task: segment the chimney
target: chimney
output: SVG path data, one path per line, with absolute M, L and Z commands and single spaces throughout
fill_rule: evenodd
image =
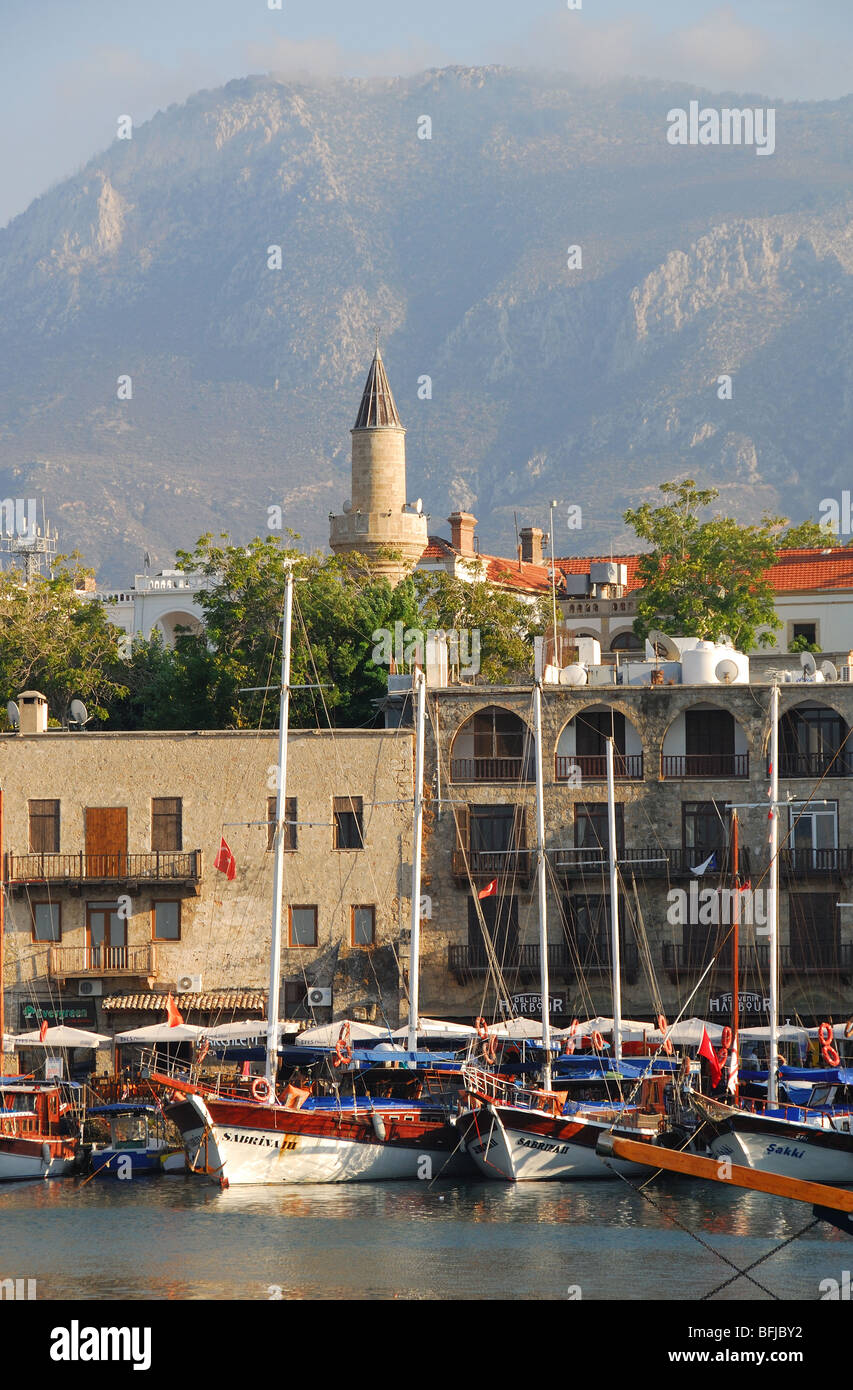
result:
M 474 545 L 474 532 L 477 522 L 476 518 L 472 513 L 458 511 L 451 514 L 447 519 L 451 527 L 451 545 L 463 556 L 473 556 L 475 552 Z
M 19 717 L 19 733 L 25 734 L 43 733 L 47 731 L 48 709 L 47 700 L 44 695 L 36 691 L 26 691 L 18 695 Z
M 522 559 L 526 563 L 539 565 L 543 564 L 543 541 L 545 537 L 541 527 L 524 527 L 520 532 Z

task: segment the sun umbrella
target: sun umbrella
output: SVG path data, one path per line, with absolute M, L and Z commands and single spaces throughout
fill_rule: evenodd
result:
M 476 1032 L 475 1028 L 468 1024 L 429 1019 L 421 1017 L 418 1024 L 418 1037 L 466 1037 L 473 1036 Z M 404 1039 L 408 1037 L 408 1027 L 404 1026 L 392 1032 L 391 1037 L 395 1039 Z
M 338 1039 L 345 1020 L 340 1020 L 335 1023 L 320 1025 L 300 1033 L 295 1040 L 297 1045 L 321 1047 L 333 1047 Z M 370 1024 L 351 1022 L 349 1025 L 351 1042 L 380 1039 L 388 1039 L 388 1030 Z
M 64 1025 L 58 1025 L 47 1029 L 42 1037 L 38 1028 L 15 1036 L 10 1039 L 14 1047 L 43 1047 L 47 1049 L 54 1047 L 75 1048 L 96 1048 L 110 1044 L 112 1040 L 109 1036 Z
M 203 1031 L 199 1026 L 186 1024 L 170 1026 L 167 1022 L 163 1022 L 138 1028 L 131 1029 L 116 1035 L 114 1041 L 119 1044 L 139 1043 L 146 1044 L 159 1042 L 174 1043 L 196 1040 Z

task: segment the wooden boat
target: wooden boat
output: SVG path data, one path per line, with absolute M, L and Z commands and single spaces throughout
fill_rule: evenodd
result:
M 76 1166 L 79 1146 L 79 1132 L 74 1105 L 67 1097 L 60 1086 L 27 1080 L 10 1079 L 0 1082 L 0 1181 L 22 1180 L 60 1177 L 71 1173 Z
M 757 1171 L 828 1184 L 853 1184 L 853 1136 L 850 1111 L 823 1110 L 802 1106 L 753 1102 L 753 1108 L 735 1106 L 700 1095 L 693 1095 L 693 1106 L 706 1124 L 710 1150 L 716 1159 L 729 1157 L 733 1163 Z

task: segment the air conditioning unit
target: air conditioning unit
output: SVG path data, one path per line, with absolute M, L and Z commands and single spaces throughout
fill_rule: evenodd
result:
M 306 1002 L 308 1006 L 312 1008 L 323 1007 L 330 1007 L 332 1003 L 332 988 L 323 988 L 315 987 L 309 989 L 306 995 Z
M 195 975 L 184 975 L 178 978 L 176 988 L 179 993 L 197 993 L 201 991 L 202 987 L 202 977 L 199 973 Z
M 100 979 L 85 979 L 78 982 L 78 997 L 85 998 L 100 996 L 103 994 L 103 981 Z

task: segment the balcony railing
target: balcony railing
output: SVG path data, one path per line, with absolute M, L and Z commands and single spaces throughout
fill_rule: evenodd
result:
M 54 978 L 119 976 L 144 977 L 156 977 L 156 945 L 152 941 L 143 945 L 107 946 L 50 946 L 49 951 L 49 975 Z
M 749 774 L 749 753 L 721 754 L 707 754 L 661 755 L 661 774 L 664 779 L 711 778 L 746 778 Z
M 844 749 L 836 753 L 828 752 L 809 754 L 782 754 L 780 758 L 780 775 L 784 778 L 803 778 L 840 777 L 849 776 L 852 762 L 850 753 Z
M 794 878 L 805 877 L 837 876 L 849 876 L 853 871 L 853 846 L 844 846 L 831 848 L 810 848 L 802 847 L 781 849 L 779 858 L 780 866 L 783 875 Z
M 512 850 L 476 851 L 457 849 L 452 852 L 452 872 L 457 879 L 467 882 L 469 874 L 474 879 L 489 880 L 493 878 L 515 878 L 519 880 L 529 880 L 533 867 L 533 853 L 526 849 Z
M 135 881 L 158 883 L 199 883 L 202 873 L 202 850 L 185 852 L 161 851 L 145 853 L 46 853 L 38 852 L 21 855 L 10 853 L 6 854 L 6 882 L 11 886 L 44 882 L 74 884 L 89 881 L 105 883 Z
M 448 968 L 459 983 L 466 983 L 476 978 L 485 976 L 490 971 L 490 961 L 484 946 L 464 944 L 448 946 Z M 538 945 L 518 945 L 503 952 L 498 948 L 497 957 L 501 972 L 507 979 L 508 984 L 519 978 L 538 979 L 540 974 L 540 949 Z M 548 945 L 548 960 L 549 972 L 552 976 L 566 973 L 569 965 L 568 950 L 564 943 L 557 943 Z
M 451 781 L 456 782 L 530 782 L 533 778 L 533 768 L 531 759 L 526 757 L 476 757 L 472 758 L 451 758 Z
M 555 755 L 555 780 L 576 783 L 606 780 L 606 755 Z M 628 754 L 616 753 L 614 757 L 614 779 L 622 781 L 629 780 L 643 780 L 643 754 Z
M 780 969 L 786 975 L 828 975 L 849 976 L 853 968 L 853 944 L 848 943 L 821 950 L 811 950 L 806 946 L 786 944 L 779 947 Z M 663 965 L 667 970 L 699 974 L 706 967 L 713 952 L 713 944 L 703 950 L 695 945 L 666 943 L 663 947 Z M 769 969 L 769 945 L 764 943 L 739 947 L 739 971 L 741 975 L 760 976 L 766 979 Z M 713 974 L 730 972 L 732 967 L 732 951 L 730 943 L 725 943 L 718 952 Z M 721 926 L 720 930 L 723 934 L 731 928 Z
M 726 868 L 727 849 L 668 847 L 656 845 L 638 847 L 627 845 L 618 847 L 617 856 L 620 868 L 626 876 L 634 875 L 638 878 L 684 878 L 702 880 L 691 871 L 702 864 L 713 851 L 717 854 L 717 871 L 708 871 L 706 886 L 717 884 L 719 873 Z M 573 877 L 600 872 L 608 867 L 607 848 L 603 846 L 586 849 L 568 847 L 549 850 L 555 870 L 565 877 Z M 751 858 L 748 848 L 742 848 L 739 857 L 739 870 L 742 879 L 751 874 Z

